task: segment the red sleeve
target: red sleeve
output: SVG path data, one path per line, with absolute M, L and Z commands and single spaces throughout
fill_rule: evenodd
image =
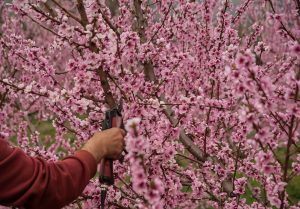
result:
M 54 163 L 50 163 L 38 158 L 34 158 L 27 155 L 21 150 L 18 148 L 11 148 L 6 141 L 0 139 L 0 204 L 35 209 L 54 209 L 59 208 L 71 202 L 79 196 L 89 181 L 95 174 L 97 165 L 93 156 L 85 150 L 77 151 L 74 156 L 70 156 L 61 161 Z

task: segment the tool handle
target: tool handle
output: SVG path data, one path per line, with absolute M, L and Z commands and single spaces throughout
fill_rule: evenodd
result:
M 113 167 L 113 160 L 109 159 L 102 159 L 100 163 L 99 177 L 99 181 L 101 184 L 105 184 L 109 186 L 114 184 Z M 117 127 L 121 127 L 124 126 L 123 123 L 122 118 L 120 115 L 116 114 L 110 114 L 112 115 L 108 118 L 109 122 L 108 120 L 107 128 Z
M 99 180 L 101 184 L 112 185 L 114 184 L 113 169 L 113 160 L 104 158 L 104 159 L 101 160 L 100 165 L 99 176 Z M 117 116 L 110 118 L 110 127 L 108 128 L 117 127 L 117 120 L 116 120 L 118 116 Z
M 109 159 L 102 159 L 100 163 L 100 168 L 99 181 L 101 184 L 112 185 L 114 184 L 113 171 L 113 161 Z

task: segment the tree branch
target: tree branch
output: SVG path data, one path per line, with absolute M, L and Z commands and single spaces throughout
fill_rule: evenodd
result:
M 80 20 L 81 24 L 85 27 L 89 22 L 88 21 L 88 19 L 84 5 L 83 0 L 77 0 L 77 8 L 81 17 L 81 22 Z
M 135 15 L 137 19 L 136 26 L 136 28 L 135 28 L 138 33 L 140 37 L 141 43 L 145 43 L 147 41 L 145 33 L 146 21 L 146 20 L 143 15 L 143 11 L 141 8 L 141 4 L 142 4 L 141 0 L 134 0 Z M 184 129 L 181 129 L 179 139 L 188 151 L 199 161 L 203 162 L 205 161 L 205 157 L 203 153 L 193 142 L 185 133 Z M 151 61 L 145 61 L 147 62 L 143 63 L 144 69 L 145 79 L 154 82 L 158 81 L 155 75 L 153 65 Z M 171 106 L 166 106 L 164 113 L 174 127 L 178 122 L 178 118 L 177 120 L 174 116 L 173 118 L 173 112 L 170 107 Z M 158 99 L 163 102 L 167 104 L 168 103 L 162 94 Z
M 68 16 L 72 18 L 76 21 L 82 25 L 83 25 L 83 24 L 80 19 L 71 13 L 65 8 L 61 5 L 55 0 L 51 0 L 54 4 L 58 6 L 63 12 L 64 10 L 64 13 L 68 15 Z

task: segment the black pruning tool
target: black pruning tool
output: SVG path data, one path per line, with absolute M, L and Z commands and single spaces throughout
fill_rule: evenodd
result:
M 99 208 L 104 209 L 105 203 L 105 201 L 107 194 L 108 187 L 113 185 L 114 184 L 113 165 L 113 160 L 109 159 L 102 159 L 100 163 L 99 178 L 101 194 L 100 204 L 101 204 Z M 116 107 L 110 110 L 106 111 L 105 118 L 103 122 L 102 123 L 102 130 L 111 129 L 109 128 L 118 127 L 124 129 L 124 126 L 121 111 L 122 113 L 122 98 L 119 103 L 119 104 L 116 105 Z

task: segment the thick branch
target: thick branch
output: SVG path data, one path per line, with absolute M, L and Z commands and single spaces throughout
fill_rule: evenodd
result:
M 141 0 L 134 0 L 135 15 L 137 19 L 136 24 L 135 22 L 134 30 L 136 30 L 140 38 L 141 44 L 142 44 L 146 43 L 147 39 L 145 31 L 146 25 L 147 27 L 147 22 L 143 15 L 143 11 L 141 8 L 141 4 L 142 4 Z M 156 82 L 157 80 L 154 71 L 152 62 L 149 60 L 150 61 L 146 61 L 143 63 L 144 67 L 145 80 L 152 81 Z
M 119 5 L 119 4 L 118 0 L 105 0 L 106 7 L 107 6 L 110 10 L 112 18 L 113 17 L 118 13 Z
M 84 5 L 83 0 L 77 0 L 77 8 L 79 12 L 81 19 L 81 23 L 84 27 L 85 26 L 88 24 L 88 19 L 85 9 Z
M 96 72 L 100 78 L 101 85 L 104 91 L 105 96 L 105 100 L 106 104 L 108 104 L 109 107 L 112 108 L 116 106 L 116 102 L 114 98 L 113 97 L 108 80 L 108 78 L 107 73 L 103 71 L 102 67 L 99 67 Z
M 100 66 L 96 71 L 97 74 L 100 78 L 101 85 L 103 89 L 105 97 L 105 101 L 109 108 L 114 108 L 116 106 L 116 102 L 111 91 L 108 79 L 108 74 L 104 71 L 102 67 Z M 91 42 L 90 49 L 91 51 L 97 53 L 99 51 L 97 47 L 92 43 Z
M 135 15 L 136 15 L 137 20 L 136 24 L 136 28 L 135 28 L 139 35 L 142 44 L 146 42 L 147 41 L 145 33 L 145 29 L 146 25 L 147 25 L 146 20 L 143 15 L 143 11 L 141 8 L 141 0 L 134 0 Z M 181 129 L 179 139 L 188 151 L 199 161 L 204 162 L 205 158 L 203 152 L 193 143 L 192 139 L 189 138 L 185 132 L 184 129 Z M 153 65 L 151 61 L 146 61 L 148 62 L 143 63 L 145 76 L 145 79 L 154 82 L 157 80 L 154 71 Z M 164 112 L 167 117 L 173 126 L 176 126 L 178 123 L 178 119 L 176 119 L 173 115 L 173 111 L 172 111 L 170 106 L 166 105 L 166 108 Z M 165 103 L 170 103 L 164 98 L 163 94 L 159 99 Z

